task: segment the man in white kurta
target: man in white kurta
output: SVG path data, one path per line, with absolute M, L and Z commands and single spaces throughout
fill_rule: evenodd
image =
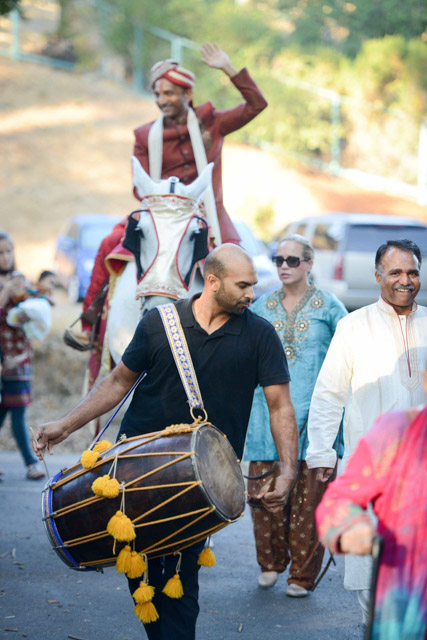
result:
M 350 456 L 360 439 L 382 413 L 395 409 L 402 409 L 425 402 L 422 381 L 422 373 L 427 361 L 427 307 L 416 306 L 415 297 L 420 289 L 419 272 L 421 257 L 418 247 L 408 241 L 394 241 L 380 247 L 377 254 L 375 275 L 381 289 L 381 296 L 377 303 L 361 308 L 340 320 L 317 380 L 311 403 L 308 424 L 309 443 L 306 460 L 309 468 L 318 468 L 318 481 L 326 481 L 335 466 L 336 454 L 333 448 L 344 410 L 344 461 Z M 346 556 L 345 588 L 358 591 L 358 597 L 366 620 L 371 572 L 370 557 Z

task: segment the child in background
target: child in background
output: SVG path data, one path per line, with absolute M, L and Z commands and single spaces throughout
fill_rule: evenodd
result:
M 25 287 L 14 296 L 12 300 L 16 305 L 9 310 L 6 320 L 7 324 L 12 327 L 21 327 L 29 339 L 43 340 L 49 331 L 51 326 L 51 306 L 54 306 L 53 292 L 56 285 L 56 275 L 51 271 L 46 270 L 41 272 L 36 284 L 26 283 Z M 25 278 L 22 273 L 14 271 L 12 276 L 20 275 L 23 278 Z
M 24 329 L 31 324 L 27 318 L 28 312 L 16 305 L 24 294 L 24 302 L 37 301 L 37 297 L 31 297 L 27 290 L 32 288 L 24 275 L 15 269 L 14 245 L 11 236 L 7 233 L 0 230 L 0 345 L 2 361 L 1 380 L 0 425 L 1 428 L 7 415 L 11 417 L 12 432 L 24 461 L 27 470 L 26 477 L 30 480 L 37 480 L 44 477 L 45 473 L 39 466 L 30 444 L 26 421 L 26 409 L 32 399 L 32 392 L 31 381 L 33 376 L 32 349 L 29 337 Z M 19 310 L 17 326 L 10 326 L 7 320 L 10 312 L 15 309 Z M 46 299 L 39 299 L 45 309 L 50 306 Z
M 45 296 L 52 306 L 55 304 L 54 298 L 53 297 L 55 288 L 58 286 L 58 279 L 56 274 L 52 271 L 48 270 L 45 270 L 40 273 L 37 283 L 37 288 L 40 294 Z

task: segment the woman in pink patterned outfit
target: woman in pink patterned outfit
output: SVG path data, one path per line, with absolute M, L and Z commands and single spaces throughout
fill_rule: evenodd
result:
M 375 531 L 365 511 L 370 502 L 378 518 L 378 533 L 384 541 L 378 574 L 372 632 L 372 640 L 427 640 L 427 407 L 386 413 L 378 419 L 374 426 L 360 441 L 343 474 L 330 485 L 316 512 L 316 518 L 321 540 L 334 553 L 370 554 Z M 427 373 L 424 371 L 424 387 L 427 395 Z

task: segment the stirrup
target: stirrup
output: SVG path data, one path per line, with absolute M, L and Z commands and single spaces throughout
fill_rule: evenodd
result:
M 90 338 L 89 343 L 84 343 L 80 341 L 72 331 L 71 329 L 72 325 L 66 329 L 63 334 L 63 340 L 66 345 L 79 351 L 87 351 L 92 349 L 94 344 L 95 334 L 95 325 L 93 325 Z

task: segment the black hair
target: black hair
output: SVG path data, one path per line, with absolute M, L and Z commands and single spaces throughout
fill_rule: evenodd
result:
M 225 275 L 227 270 L 222 259 L 216 255 L 216 252 L 211 252 L 207 257 L 205 261 L 204 268 L 204 274 L 205 278 L 209 273 L 213 275 L 220 279 L 222 279 Z
M 420 267 L 422 262 L 422 258 L 420 249 L 417 244 L 410 240 L 406 239 L 397 239 L 395 240 L 389 240 L 378 248 L 375 258 L 375 267 L 377 271 L 380 269 L 384 255 L 389 248 L 396 248 L 404 251 L 408 251 L 412 253 L 417 259 Z
M 41 272 L 38 278 L 38 282 L 47 277 L 50 276 L 56 277 L 56 273 L 50 270 L 45 270 Z

